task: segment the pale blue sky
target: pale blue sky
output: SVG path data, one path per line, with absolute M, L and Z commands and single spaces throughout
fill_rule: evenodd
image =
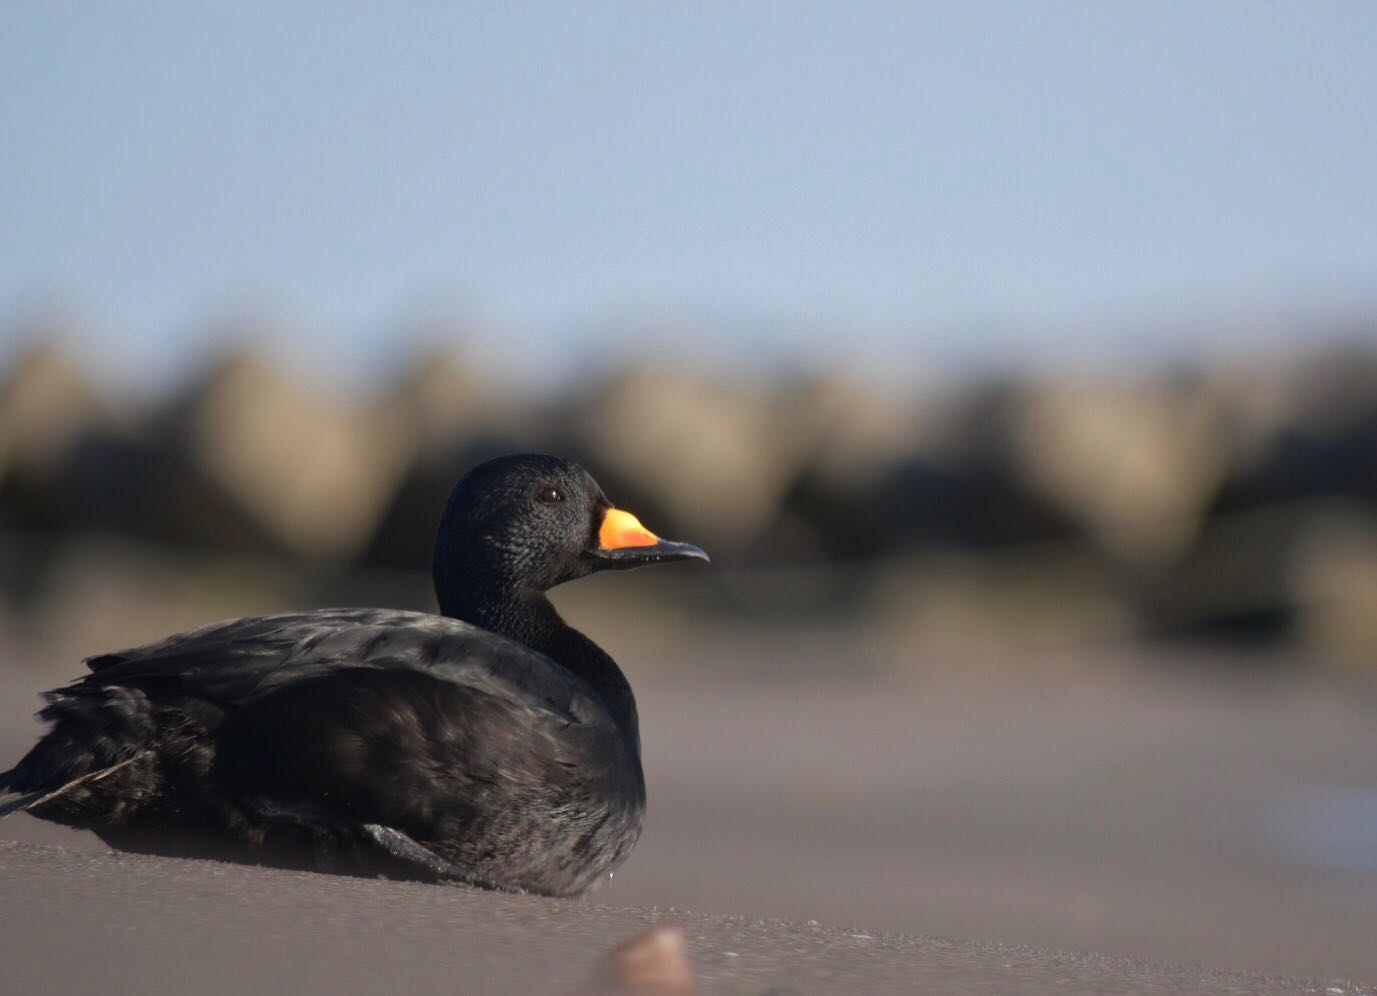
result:
M 293 357 L 355 376 L 400 352 L 398 322 L 436 311 L 481 319 L 468 346 L 487 361 L 545 376 L 604 361 L 659 315 L 680 320 L 636 349 L 737 363 L 857 361 L 904 371 L 963 364 L 1166 356 L 1199 346 L 1201 324 L 1218 343 L 1249 348 L 1293 336 L 1303 319 L 1377 312 L 1377 3 L 515 4 L 8 4 L 0 17 L 0 318 L 63 302 L 109 339 L 80 341 L 96 364 L 135 380 L 167 376 L 216 346 L 207 318 L 245 309 L 281 318 Z

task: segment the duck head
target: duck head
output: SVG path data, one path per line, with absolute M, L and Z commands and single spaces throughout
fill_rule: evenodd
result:
M 432 570 L 443 611 L 461 586 L 471 599 L 475 585 L 495 591 L 541 591 L 600 570 L 621 569 L 681 560 L 709 560 L 707 554 L 695 545 L 660 538 L 641 524 L 632 513 L 614 507 L 588 472 L 577 463 L 552 456 L 525 454 L 495 458 L 472 469 L 456 484 L 441 518 Z

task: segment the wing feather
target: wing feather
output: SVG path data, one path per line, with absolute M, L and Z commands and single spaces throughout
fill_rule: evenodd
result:
M 150 683 L 172 685 L 186 693 L 224 705 L 243 706 L 288 685 L 344 668 L 410 669 L 477 690 L 520 707 L 544 709 L 569 722 L 612 727 L 611 717 L 587 684 L 536 650 L 459 620 L 420 612 L 349 608 L 249 617 L 224 621 L 138 647 L 86 659 L 91 674 L 77 681 L 82 686 L 138 686 Z

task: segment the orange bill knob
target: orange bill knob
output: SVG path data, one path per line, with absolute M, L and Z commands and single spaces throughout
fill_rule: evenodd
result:
M 613 508 L 606 512 L 599 531 L 599 543 L 601 548 L 605 550 L 652 546 L 660 542 L 659 538 L 648 530 L 629 512 Z

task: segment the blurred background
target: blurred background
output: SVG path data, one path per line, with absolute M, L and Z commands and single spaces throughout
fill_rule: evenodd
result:
M 457 475 L 487 455 L 536 449 L 574 457 L 655 531 L 708 547 L 714 565 L 594 579 L 555 593 L 567 616 L 622 661 L 640 698 L 651 811 L 639 850 L 594 901 L 767 915 L 1320 976 L 1377 977 L 1377 235 L 1377 8 L 1364 3 L 1248 4 L 1102 4 L 556 5 L 62 5 L 7 11 L 0 42 L 0 747 L 13 758 L 33 739 L 37 691 L 76 675 L 81 657 L 227 616 L 344 603 L 432 609 L 427 560 L 438 513 Z M 96 840 L 16 817 L 0 835 L 96 848 Z

